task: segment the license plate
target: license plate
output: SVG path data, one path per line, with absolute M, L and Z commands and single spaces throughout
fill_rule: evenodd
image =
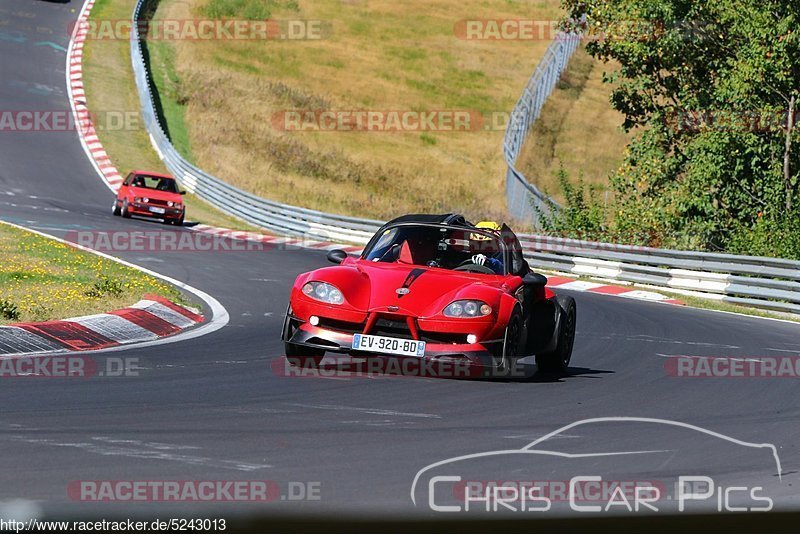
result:
M 424 356 L 426 342 L 413 340 L 403 339 L 381 336 L 359 334 L 355 334 L 354 337 L 352 347 L 355 350 L 374 352 L 388 354 L 420 357 Z
M 165 213 L 165 209 L 164 208 L 154 207 L 149 207 L 149 211 L 153 213 L 159 214 L 163 214 Z

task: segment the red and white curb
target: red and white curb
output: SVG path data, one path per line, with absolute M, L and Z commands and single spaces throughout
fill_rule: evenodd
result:
M 124 180 L 105 151 L 97 135 L 97 130 L 88 107 L 82 76 L 82 62 L 85 42 L 89 31 L 88 19 L 96 0 L 87 0 L 80 12 L 67 53 L 67 88 L 69 100 L 80 141 L 90 161 L 107 186 L 115 193 Z
M 200 224 L 190 227 L 192 230 L 212 235 L 263 244 L 277 248 L 286 249 L 298 248 L 320 250 L 328 250 L 341 249 L 352 255 L 358 255 L 363 251 L 363 247 L 336 243 L 332 242 L 307 239 L 297 239 L 286 237 L 279 237 L 251 231 L 240 231 Z
M 605 284 L 580 280 L 576 280 L 572 278 L 557 276 L 548 276 L 548 287 L 574 291 L 602 294 L 616 296 L 626 298 L 676 305 L 686 305 L 680 301 L 659 293 L 650 291 L 636 289 L 629 287 Z
M 132 343 L 151 341 L 178 333 L 204 321 L 204 317 L 195 311 L 154 295 L 146 295 L 144 299 L 129 307 L 101 314 L 37 323 L 22 323 L 0 327 L 0 355 L 7 356 L 84 351 L 110 348 Z

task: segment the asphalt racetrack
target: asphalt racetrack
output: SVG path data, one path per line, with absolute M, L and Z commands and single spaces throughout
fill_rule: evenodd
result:
M 598 475 L 609 481 L 662 480 L 667 489 L 660 504 L 665 510 L 677 509 L 668 482 L 678 475 L 709 476 L 717 487 L 763 487 L 777 510 L 798 508 L 800 388 L 793 378 L 691 378 L 672 376 L 667 359 L 674 356 L 779 357 L 800 355 L 800 325 L 599 295 L 577 294 L 578 328 L 571 369 L 567 376 L 536 376 L 512 381 L 476 381 L 386 376 L 286 377 L 280 372 L 283 353 L 280 332 L 291 283 L 297 274 L 326 264 L 324 251 L 276 249 L 232 252 L 117 252 L 118 257 L 194 286 L 218 299 L 231 315 L 229 325 L 211 334 L 182 342 L 92 355 L 99 360 L 110 357 L 138 358 L 139 376 L 78 379 L 7 379 L 0 386 L 1 501 L 28 500 L 48 511 L 81 514 L 148 514 L 164 507 L 194 512 L 243 513 L 343 512 L 369 516 L 434 514 L 429 502 L 454 504 L 446 494 L 429 499 L 429 474 L 458 475 L 474 480 L 568 480 L 575 476 Z M 77 231 L 192 231 L 143 220 L 111 217 L 112 194 L 101 181 L 84 154 L 75 132 L 0 132 L 0 219 L 73 240 Z M 78 4 L 23 0 L 2 0 L 0 18 L 12 23 L 0 28 L 0 109 L 22 111 L 68 110 L 64 72 L 69 23 L 77 17 Z M 269 503 L 94 503 L 77 500 L 67 492 L 71 482 L 90 480 L 160 481 L 165 480 L 267 480 L 276 482 L 282 496 Z M 475 453 L 517 450 L 560 428 L 584 419 L 634 417 L 642 420 L 599 420 L 570 428 L 538 444 L 538 448 L 575 455 L 510 454 L 481 457 L 470 465 L 445 464 L 421 474 L 412 501 L 412 485 L 419 471 L 436 462 Z M 689 504 L 698 510 L 718 507 L 716 496 Z M 574 513 L 564 500 L 554 503 L 551 513 Z M 739 442 L 694 429 L 648 419 L 687 423 Z M 769 450 L 743 444 L 774 444 L 780 468 Z

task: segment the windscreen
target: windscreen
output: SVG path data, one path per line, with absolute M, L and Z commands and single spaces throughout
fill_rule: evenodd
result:
M 177 185 L 174 179 L 161 177 L 142 175 L 138 175 L 133 178 L 131 185 L 135 187 L 150 189 L 174 193 L 178 193 Z
M 479 262 L 487 266 L 496 274 L 505 274 L 504 250 L 497 236 L 491 233 L 473 229 L 462 229 L 444 228 L 436 226 L 410 225 L 386 229 L 383 233 L 364 254 L 365 259 L 375 262 L 384 262 L 451 269 Z M 484 256 L 476 261 L 476 256 Z

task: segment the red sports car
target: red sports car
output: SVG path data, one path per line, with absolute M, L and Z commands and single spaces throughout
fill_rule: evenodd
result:
M 403 358 L 461 363 L 491 376 L 508 375 L 519 357 L 535 355 L 539 370 L 565 371 L 571 359 L 576 323 L 576 302 L 569 296 L 555 295 L 546 286 L 547 278 L 532 272 L 522 254 L 519 240 L 508 226 L 473 225 L 459 215 L 407 215 L 386 223 L 370 240 L 360 257 L 351 257 L 341 250 L 330 251 L 327 258 L 338 265 L 300 274 L 293 285 L 283 331 L 287 359 L 294 365 L 319 366 L 326 352 L 343 353 L 359 358 Z
M 177 182 L 172 176 L 140 171 L 133 171 L 126 178 L 118 191 L 114 202 L 112 211 L 114 215 L 129 218 L 134 215 L 161 218 L 165 224 L 172 224 L 180 226 L 184 223 L 185 209 L 182 196 L 185 192 L 179 190 Z

